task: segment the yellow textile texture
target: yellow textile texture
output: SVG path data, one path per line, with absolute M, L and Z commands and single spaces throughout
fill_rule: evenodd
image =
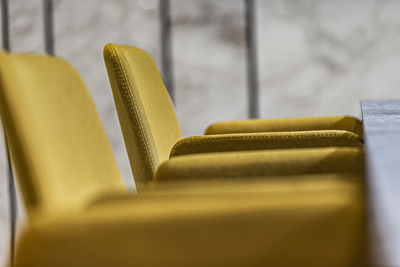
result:
M 76 208 L 103 191 L 126 190 L 103 126 L 91 97 L 85 85 L 77 71 L 69 64 L 60 58 L 27 54 L 14 54 L 0 53 L 0 110 L 4 128 L 9 145 L 13 162 L 27 211 L 29 216 L 34 210 L 57 212 L 63 209 Z
M 41 218 L 33 221 L 20 242 L 16 266 L 66 266 L 249 266 L 365 266 L 363 262 L 364 247 L 364 219 L 363 194 L 360 189 L 357 176 L 332 176 L 313 179 L 303 179 L 299 183 L 283 179 L 255 181 L 251 183 L 247 180 L 232 184 L 222 183 L 199 189 L 197 194 L 185 194 L 185 189 L 178 194 L 173 186 L 169 195 L 164 188 L 158 194 L 153 191 L 148 195 L 110 197 L 96 201 L 78 216 L 66 214 L 52 217 Z
M 148 184 L 141 195 L 127 193 L 107 137 L 89 92 L 75 69 L 68 63 L 56 57 L 0 53 L 0 112 L 29 219 L 28 227 L 22 231 L 16 250 L 16 266 L 66 267 L 73 266 L 306 266 L 363 266 L 365 251 L 365 214 L 363 184 L 363 150 L 357 147 L 318 148 L 215 153 L 174 156 L 159 167 L 158 180 Z M 217 175 L 220 179 L 206 179 Z
M 358 186 L 363 187 L 364 180 L 362 175 L 354 173 L 348 172 L 335 172 L 323 173 L 305 174 L 283 175 L 284 176 L 271 175 L 266 177 L 262 176 L 223 177 L 216 179 L 205 179 L 189 180 L 191 179 L 155 181 L 149 182 L 142 192 L 142 195 L 188 195 L 190 196 L 206 194 L 261 193 L 273 192 L 278 188 L 296 188 L 299 184 L 303 183 L 313 187 L 315 189 L 321 186 L 325 187 L 336 183 L 336 181 L 348 183 L 352 186 Z M 118 198 L 118 193 L 112 196 Z M 103 200 L 100 197 L 95 202 Z M 106 195 L 105 199 L 111 198 Z M 122 194 L 122 197 L 127 196 Z
M 140 184 L 153 179 L 154 174 L 160 162 L 168 159 L 171 150 L 174 144 L 183 137 L 180 127 L 177 120 L 172 102 L 155 63 L 150 55 L 144 51 L 136 48 L 122 45 L 108 44 L 104 49 L 104 57 L 123 133 L 132 169 L 136 182 Z
M 213 135 L 195 136 L 182 139 L 175 144 L 171 151 L 170 157 L 181 155 L 201 153 L 237 151 L 249 151 L 271 149 L 306 148 L 329 147 L 329 146 L 344 147 L 356 147 L 363 148 L 363 139 L 358 135 L 348 131 L 334 130 L 308 131 L 286 132 L 249 133 L 241 134 L 231 134 Z
M 309 117 L 268 119 L 257 119 L 237 121 L 227 121 L 214 123 L 208 127 L 205 134 L 218 134 L 241 133 L 270 132 L 299 131 L 322 130 L 343 130 L 352 132 L 360 136 L 363 136 L 362 122 L 357 119 L 347 116 L 326 116 L 324 117 Z
M 104 49 L 104 57 L 125 142 L 136 184 L 140 191 L 145 183 L 152 180 L 160 163 L 168 160 L 169 156 L 198 153 L 271 149 L 316 147 L 331 146 L 350 146 L 362 147 L 362 125 L 357 119 L 343 116 L 266 120 L 254 120 L 218 123 L 210 126 L 206 133 L 219 135 L 199 137 L 183 138 L 172 103 L 157 67 L 151 56 L 145 51 L 131 46 L 121 45 L 110 43 Z M 253 133 L 246 135 L 229 135 L 235 133 Z M 221 172 L 216 175 L 220 176 Z
M 173 157 L 168 161 L 162 163 L 158 169 L 155 178 L 157 180 L 205 179 L 224 177 L 250 177 L 304 174 L 338 172 L 351 173 L 363 175 L 364 169 L 364 154 L 362 149 L 356 148 L 343 148 L 330 147 L 326 148 L 320 148 L 268 150 L 237 152 L 209 153 L 186 155 Z

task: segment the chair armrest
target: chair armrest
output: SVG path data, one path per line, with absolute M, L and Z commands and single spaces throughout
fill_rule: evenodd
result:
M 346 116 L 327 116 L 323 117 L 308 117 L 290 118 L 268 119 L 256 119 L 236 121 L 232 121 L 218 122 L 213 124 L 208 127 L 205 133 L 206 135 L 211 134 L 245 133 L 266 132 L 276 132 L 299 131 L 322 130 L 344 130 L 352 132 L 362 137 L 363 135 L 363 131 L 362 122 L 354 117 Z
M 285 175 L 340 172 L 363 174 L 363 150 L 359 148 L 344 147 L 340 148 L 336 147 L 329 147 L 327 148 L 318 148 L 275 150 L 269 150 L 230 152 L 186 155 L 174 157 L 160 164 L 155 175 L 155 180 L 208 179 L 212 179 L 222 177 L 230 178 L 237 177 L 261 177 L 281 175 Z
M 287 132 L 254 133 L 250 134 L 227 134 L 213 135 L 195 136 L 182 139 L 175 144 L 170 153 L 170 157 L 181 155 L 201 153 L 240 151 L 251 151 L 256 150 L 279 149 L 302 148 L 318 147 L 337 146 L 337 147 L 346 146 L 363 147 L 363 139 L 359 136 L 351 132 L 338 130 L 336 131 L 309 131 Z

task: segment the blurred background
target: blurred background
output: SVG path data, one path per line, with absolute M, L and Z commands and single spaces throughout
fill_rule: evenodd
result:
M 368 0 L 258 0 L 255 7 L 259 92 L 259 114 L 261 118 L 297 116 L 342 114 L 359 116 L 359 99 L 398 98 L 400 94 L 400 1 Z M 247 118 L 247 91 L 245 33 L 245 6 L 243 0 L 170 0 L 173 77 L 176 110 L 185 136 L 202 134 L 207 126 L 212 122 Z M 102 56 L 102 50 L 105 44 L 112 42 L 134 45 L 150 52 L 160 66 L 161 58 L 159 0 L 54 0 L 54 20 L 55 54 L 66 59 L 79 70 L 93 95 L 127 184 L 130 188 L 134 188 L 132 176 Z M 44 53 L 43 0 L 9 0 L 10 22 L 11 51 Z M 4 156 L 4 144 L 1 142 L 0 170 L 0 259 L 4 259 L 7 252 L 9 233 L 8 188 Z

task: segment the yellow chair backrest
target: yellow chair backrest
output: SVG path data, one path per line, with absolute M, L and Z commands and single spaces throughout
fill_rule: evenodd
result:
M 21 189 L 28 216 L 35 212 L 58 212 L 62 210 L 82 207 L 86 201 L 105 191 L 116 190 L 125 190 L 125 186 L 115 159 L 108 139 L 92 99 L 83 81 L 77 71 L 69 64 L 60 58 L 28 54 L 16 54 L 0 53 L 0 111 L 13 162 Z
M 120 121 L 134 177 L 138 187 L 152 179 L 156 170 L 158 165 L 163 161 L 168 159 L 171 150 L 174 144 L 183 137 L 175 112 L 174 107 L 156 64 L 150 55 L 146 52 L 140 49 L 129 46 L 113 44 L 108 44 L 104 50 L 104 57 Z

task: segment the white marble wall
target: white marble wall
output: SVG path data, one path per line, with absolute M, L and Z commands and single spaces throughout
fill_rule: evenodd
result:
M 400 1 L 366 0 L 290 0 L 259 0 L 257 4 L 260 78 L 260 102 L 262 118 L 274 117 L 340 114 L 359 115 L 359 100 L 369 98 L 395 98 L 400 96 L 400 74 Z M 173 38 L 177 113 L 185 135 L 201 134 L 207 125 L 215 121 L 246 118 L 246 88 L 244 38 L 244 6 L 242 0 L 172 0 Z M 132 188 L 132 177 L 110 90 L 102 57 L 102 48 L 108 42 L 131 44 L 146 49 L 159 61 L 159 37 L 157 0 L 55 0 L 55 12 L 56 53 L 70 61 L 81 73 L 93 94 L 127 183 Z M 10 0 L 12 47 L 14 51 L 31 51 L 43 53 L 44 48 L 43 41 L 41 0 Z M 4 170 L 4 161 L 1 157 L 0 167 L 0 259 L 4 258 L 7 241 L 8 224 L 6 180 Z

